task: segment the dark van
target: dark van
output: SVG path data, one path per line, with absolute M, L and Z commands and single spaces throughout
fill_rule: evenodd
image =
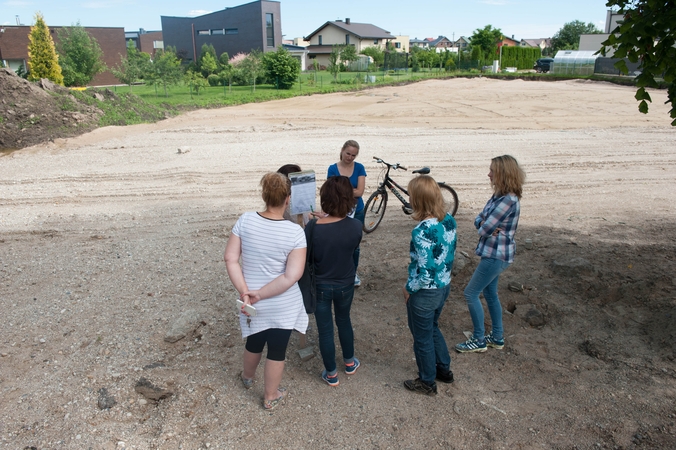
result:
M 536 61 L 533 68 L 539 73 L 544 73 L 549 72 L 554 61 L 554 59 L 552 58 L 541 58 Z

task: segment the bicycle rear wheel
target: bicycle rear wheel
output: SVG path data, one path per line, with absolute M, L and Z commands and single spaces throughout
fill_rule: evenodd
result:
M 457 211 L 459 203 L 457 194 L 454 189 L 444 183 L 440 182 L 438 184 L 443 196 L 445 204 L 446 211 L 453 216 L 454 216 Z
M 370 196 L 365 205 L 365 217 L 363 226 L 363 230 L 365 233 L 369 233 L 375 230 L 382 220 L 386 209 L 388 198 L 387 192 L 378 190 Z

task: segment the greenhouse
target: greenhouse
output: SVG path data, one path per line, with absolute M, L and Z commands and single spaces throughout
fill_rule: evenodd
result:
M 555 55 L 553 64 L 550 73 L 559 74 L 592 75 L 594 72 L 596 59 L 600 56 L 594 51 L 583 51 L 561 50 Z

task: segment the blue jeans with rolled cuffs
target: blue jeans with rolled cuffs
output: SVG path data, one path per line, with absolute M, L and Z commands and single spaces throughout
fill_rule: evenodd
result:
M 451 360 L 445 340 L 438 326 L 438 320 L 446 300 L 450 292 L 450 285 L 441 289 L 422 289 L 410 295 L 407 305 L 408 325 L 414 340 L 413 346 L 420 379 L 428 384 L 433 384 L 436 377 L 437 367 L 445 372 L 450 369 Z
M 320 353 L 327 373 L 331 375 L 336 372 L 336 348 L 335 350 L 332 306 L 335 311 L 335 320 L 344 361 L 346 363 L 351 363 L 354 358 L 354 335 L 350 315 L 350 311 L 354 293 L 354 285 L 351 283 L 345 286 L 320 284 L 316 285 L 317 303 L 315 314 L 318 332 Z
M 491 319 L 493 336 L 497 339 L 503 339 L 504 333 L 502 318 L 502 309 L 500 301 L 498 297 L 498 282 L 500 274 L 511 264 L 501 260 L 490 258 L 482 258 L 464 292 L 464 296 L 466 300 L 473 324 L 473 337 L 479 341 L 484 341 L 485 336 L 484 315 L 484 311 L 479 296 L 483 292 Z

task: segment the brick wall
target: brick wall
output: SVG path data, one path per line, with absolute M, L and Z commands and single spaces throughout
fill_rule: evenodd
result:
M 121 55 L 126 55 L 126 48 L 123 28 L 85 27 L 85 29 L 92 37 L 96 39 L 103 53 L 103 62 L 108 67 L 113 67 L 120 64 Z M 28 51 L 30 26 L 1 26 L 5 31 L 0 34 L 0 59 L 7 60 L 13 60 L 22 59 L 28 61 Z M 110 71 L 106 71 L 95 76 L 90 85 L 95 86 L 120 84 Z M 49 27 L 52 38 L 58 46 L 57 30 L 62 27 Z

